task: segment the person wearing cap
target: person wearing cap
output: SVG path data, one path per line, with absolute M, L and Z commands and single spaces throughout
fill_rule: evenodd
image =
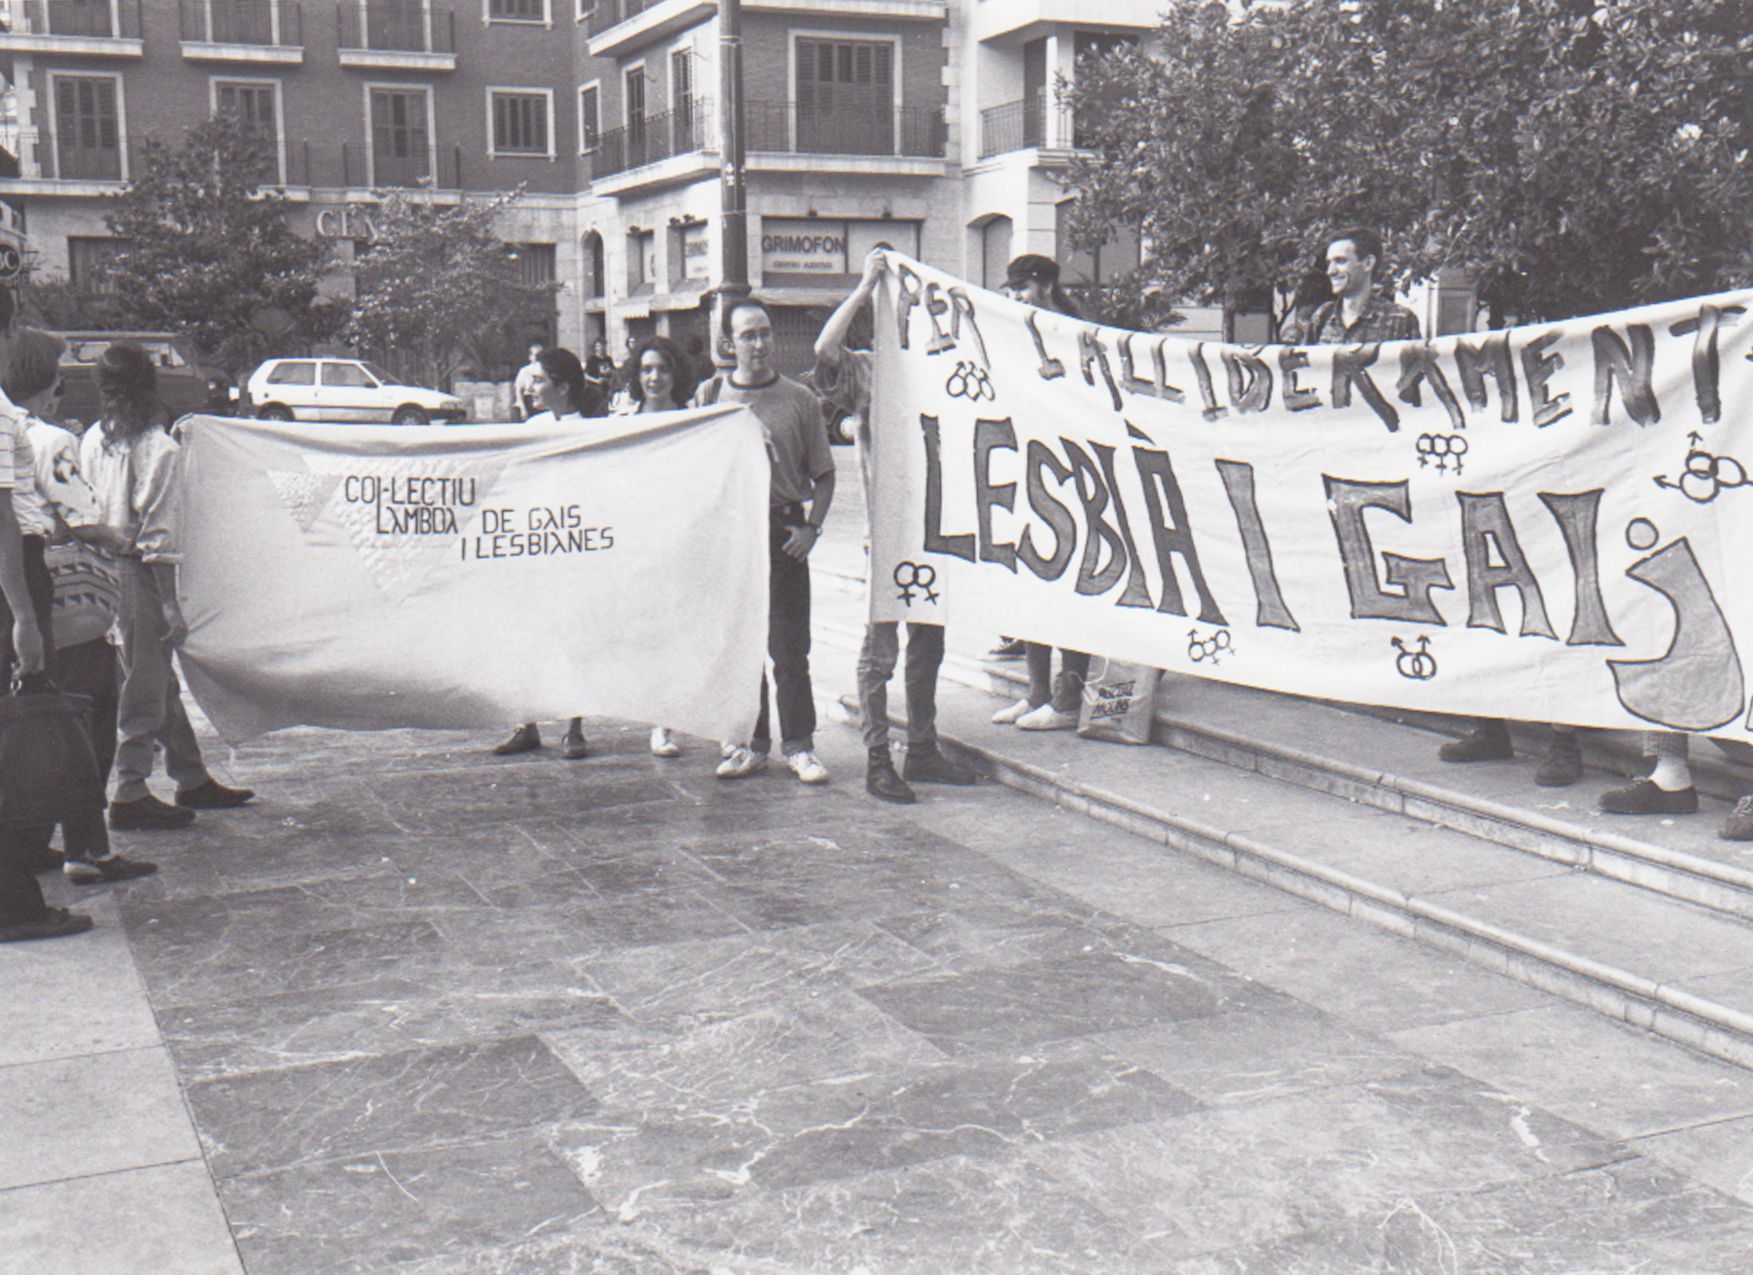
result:
M 867 755 L 867 792 L 881 800 L 907 805 L 917 800 L 911 783 L 975 784 L 974 771 L 939 751 L 936 727 L 936 694 L 938 674 L 944 655 L 944 631 L 941 625 L 908 622 L 904 681 L 907 709 L 907 748 L 902 770 L 897 773 L 890 753 L 887 689 L 900 656 L 900 625 L 895 622 L 868 622 L 857 666 L 858 693 Z M 870 509 L 870 426 L 873 390 L 873 359 L 870 351 L 848 348 L 848 337 L 888 265 L 885 249 L 877 246 L 867 256 L 860 282 L 828 318 L 815 343 L 812 382 L 823 397 L 848 412 L 856 423 L 854 438 L 869 516 Z
M 1057 683 L 1051 678 L 1052 646 L 1031 641 L 1024 644 L 1030 685 L 1026 697 L 992 715 L 994 724 L 1013 724 L 1023 730 L 1069 730 L 1077 728 L 1084 685 L 1088 675 L 1090 654 L 1062 648 L 1060 652 L 1061 671 Z M 1019 256 L 1010 262 L 1002 292 L 1011 299 L 1074 317 L 1079 315 L 1075 304 L 1060 285 L 1060 265 L 1050 257 L 1033 253 Z

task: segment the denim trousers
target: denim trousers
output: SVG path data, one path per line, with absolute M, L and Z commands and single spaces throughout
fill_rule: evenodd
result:
M 1090 654 L 1061 648 L 1061 672 L 1056 682 L 1051 676 L 1052 646 L 1028 641 L 1025 646 L 1029 679 L 1028 702 L 1032 708 L 1051 703 L 1056 710 L 1072 714 L 1080 710 L 1082 694 L 1090 666 Z
M 769 651 L 783 753 L 787 756 L 812 749 L 816 718 L 809 664 L 811 641 L 811 601 L 810 572 L 807 560 L 798 561 L 782 551 L 788 529 L 806 522 L 802 505 L 786 504 L 772 507 L 770 521 Z M 768 678 L 764 670 L 760 685 L 759 715 L 750 746 L 756 753 L 770 752 L 772 735 Z
M 908 623 L 904 680 L 908 747 L 925 753 L 937 747 L 935 684 L 944 654 L 944 631 L 941 625 Z M 863 737 L 866 748 L 873 752 L 887 749 L 890 724 L 887 711 L 888 685 L 898 662 L 900 645 L 898 622 L 869 623 L 857 665 L 858 694 L 863 720 Z
M 173 661 L 173 647 L 166 632 L 159 585 L 150 565 L 128 557 L 120 562 L 119 626 L 122 638 L 119 713 L 120 742 L 116 754 L 116 801 L 131 801 L 148 795 L 147 780 L 154 768 L 157 748 L 164 750 L 167 772 L 181 790 L 198 786 L 209 775 L 183 703 Z

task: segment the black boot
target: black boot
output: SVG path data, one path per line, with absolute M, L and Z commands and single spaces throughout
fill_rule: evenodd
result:
M 916 797 L 912 789 L 896 771 L 886 747 L 871 750 L 867 770 L 866 788 L 869 793 L 880 800 L 898 804 L 912 804 L 916 802 Z
M 1464 763 L 1491 760 L 1505 760 L 1513 757 L 1513 747 L 1507 726 L 1501 719 L 1480 719 L 1466 736 L 1444 743 L 1439 750 L 1439 757 L 1445 762 Z
M 950 785 L 968 786 L 977 783 L 977 777 L 972 768 L 944 754 L 934 746 L 915 747 L 909 746 L 903 763 L 902 774 L 906 780 L 916 783 L 934 783 Z

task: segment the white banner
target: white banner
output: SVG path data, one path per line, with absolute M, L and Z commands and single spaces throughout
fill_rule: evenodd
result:
M 769 465 L 759 420 L 742 407 L 593 420 L 585 424 L 382 427 L 197 419 L 186 425 L 180 462 L 179 593 L 190 632 L 181 653 L 193 694 L 223 736 L 235 740 L 293 724 L 362 729 L 401 727 L 486 728 L 580 714 L 631 718 L 722 739 L 746 739 L 753 726 L 766 643 Z
M 874 417 L 872 615 L 880 620 L 946 620 L 1181 672 L 1291 693 L 1409 708 L 1612 727 L 1659 726 L 1747 738 L 1751 725 L 1740 645 L 1753 641 L 1753 480 L 1753 291 L 1511 330 L 1359 347 L 1244 347 L 1117 330 L 1030 308 L 895 256 L 878 305 Z

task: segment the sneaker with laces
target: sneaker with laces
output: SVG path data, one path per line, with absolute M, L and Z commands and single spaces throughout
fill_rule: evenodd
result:
M 993 714 L 990 720 L 995 724 L 1013 724 L 1026 714 L 1031 711 L 1031 705 L 1027 699 L 1021 699 Z
M 1003 638 L 988 652 L 987 659 L 1020 659 L 1026 655 L 1026 644 L 1019 639 Z
M 715 772 L 716 778 L 728 780 L 743 778 L 765 770 L 770 762 L 767 755 L 739 745 L 727 745 L 725 754 Z
M 666 727 L 656 727 L 651 732 L 649 748 L 652 755 L 664 758 L 673 758 L 680 755 L 681 749 L 674 739 L 671 729 Z
M 1079 718 L 1077 713 L 1058 710 L 1050 703 L 1029 711 L 1016 719 L 1015 725 L 1022 730 L 1048 731 L 1053 730 L 1076 730 Z
M 115 853 L 104 858 L 92 860 L 68 859 L 63 866 L 63 873 L 68 882 L 75 885 L 96 885 L 133 879 L 153 875 L 158 869 L 155 862 L 126 858 Z
M 515 755 L 540 749 L 542 745 L 539 731 L 535 723 L 526 723 L 516 727 L 509 737 L 491 749 L 494 755 L 504 756 Z
M 1734 841 L 1753 841 L 1753 794 L 1740 798 L 1731 814 L 1727 817 L 1719 830 L 1719 835 L 1722 839 Z
M 790 755 L 787 759 L 789 767 L 801 782 L 812 785 L 827 783 L 830 778 L 828 770 L 813 751 L 807 749 Z

